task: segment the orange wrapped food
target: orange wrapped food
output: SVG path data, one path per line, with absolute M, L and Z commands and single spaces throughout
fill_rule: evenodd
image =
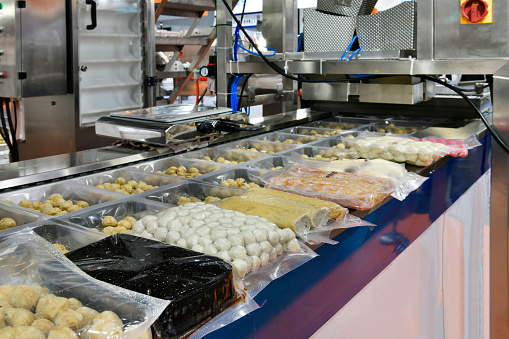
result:
M 326 171 L 309 168 L 296 164 L 289 170 L 281 175 L 275 176 L 269 179 L 266 188 L 269 188 L 315 198 L 331 201 L 345 207 L 361 210 L 368 210 L 381 202 L 396 189 L 396 186 L 391 180 L 387 179 L 348 173 Z

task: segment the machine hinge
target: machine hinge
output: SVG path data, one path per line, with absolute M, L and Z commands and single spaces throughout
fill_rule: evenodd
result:
M 151 77 L 147 76 L 146 78 L 145 76 L 145 85 L 148 86 L 156 86 L 157 84 L 157 77 L 153 76 Z
M 17 2 L 18 4 L 18 8 L 26 8 L 26 1 L 19 1 Z
M 21 80 L 27 79 L 27 73 L 25 72 L 19 72 L 18 74 L 18 78 Z

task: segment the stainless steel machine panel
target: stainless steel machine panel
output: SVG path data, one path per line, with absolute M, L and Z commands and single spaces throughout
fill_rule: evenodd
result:
M 472 59 L 495 58 L 507 58 L 509 47 L 509 23 L 507 14 L 509 10 L 509 2 L 505 1 L 494 1 L 493 8 L 489 9 L 492 13 L 493 17 L 493 23 L 481 24 L 461 24 L 460 1 L 436 0 L 434 2 L 434 55 L 436 59 Z
M 66 23 L 66 8 L 65 1 L 44 0 L 30 1 L 20 1 L 8 0 L 1 3 L 0 11 L 0 96 L 14 98 L 64 94 L 67 93 L 67 46 Z

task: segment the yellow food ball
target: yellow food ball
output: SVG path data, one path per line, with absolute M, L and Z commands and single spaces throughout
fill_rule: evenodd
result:
M 60 194 L 54 194 L 50 195 L 48 199 L 51 200 L 55 201 L 55 200 L 59 198 L 63 199 L 63 196 Z
M 25 208 L 29 208 L 33 205 L 32 204 L 29 200 L 23 200 L 19 202 L 18 205 Z
M 117 225 L 118 227 L 122 227 L 126 229 L 127 230 L 128 230 L 132 229 L 132 225 L 129 221 L 125 220 L 120 220 L 122 221 L 119 221 Z
M 8 229 L 14 227 L 18 226 L 17 225 L 15 220 L 11 218 L 4 218 L 0 220 L 0 230 L 3 230 Z
M 122 177 L 118 177 L 116 180 L 116 183 L 120 185 L 125 185 L 126 183 L 126 179 Z

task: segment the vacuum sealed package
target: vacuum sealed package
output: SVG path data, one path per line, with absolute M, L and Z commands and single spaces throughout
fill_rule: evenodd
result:
M 24 230 L 0 243 L 0 328 L 0 338 L 72 338 L 83 337 L 92 339 L 105 338 L 139 338 L 159 316 L 170 302 L 120 288 L 94 279 L 79 270 L 75 265 L 43 239 L 30 230 Z
M 374 207 L 397 189 L 397 185 L 393 181 L 389 179 L 349 173 L 343 173 L 335 171 L 327 171 L 306 167 L 300 164 L 294 164 L 292 167 L 281 170 L 276 173 L 266 173 L 260 177 L 266 182 L 266 188 L 282 191 L 333 202 L 344 207 L 361 210 L 368 210 Z
M 327 163 L 304 160 L 296 154 L 292 154 L 292 159 L 295 163 L 299 163 L 306 167 L 332 172 L 333 171 L 357 174 L 389 179 L 397 186 L 391 195 L 398 200 L 403 200 L 413 191 L 422 185 L 428 178 L 406 170 L 405 165 L 381 159 L 366 159 L 344 160 L 339 160 Z
M 153 328 L 158 336 L 164 338 L 185 336 L 209 319 L 218 314 L 235 303 L 237 316 L 241 316 L 257 308 L 256 302 L 236 290 L 232 266 L 219 258 L 174 246 L 168 246 L 156 241 L 126 234 L 117 234 L 69 253 L 66 256 L 82 270 L 96 279 L 140 293 L 170 301 L 170 303 L 155 322 Z
M 299 237 L 310 244 L 329 243 L 334 244 L 335 242 L 329 239 L 329 233 L 334 229 L 368 225 L 372 227 L 372 224 L 365 222 L 361 219 L 348 214 L 348 209 L 332 202 L 280 191 L 257 187 L 250 190 L 242 196 L 228 197 L 217 203 L 219 207 L 241 212 L 250 215 L 256 215 L 265 218 L 274 223 L 281 228 L 288 228 L 295 232 Z
M 360 157 L 367 159 L 381 159 L 420 166 L 428 166 L 437 160 L 447 155 L 454 156 L 466 156 L 465 151 L 470 148 L 480 145 L 474 136 L 462 142 L 442 139 L 444 142 L 437 142 L 436 138 L 417 139 L 406 136 L 386 134 L 382 136 L 368 132 L 363 132 L 354 138 L 348 137 L 342 137 L 341 140 L 348 148 L 353 147 L 357 152 Z

